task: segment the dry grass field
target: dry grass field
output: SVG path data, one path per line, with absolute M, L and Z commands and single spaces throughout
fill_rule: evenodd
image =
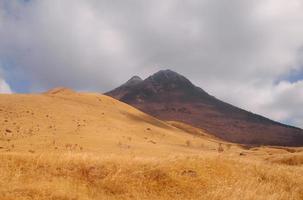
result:
M 303 148 L 260 147 L 251 148 L 221 141 L 200 130 L 178 122 L 166 122 L 160 121 L 116 100 L 99 94 L 77 93 L 67 89 L 59 88 L 44 94 L 22 95 L 0 95 L 0 200 L 51 199 L 58 200 L 125 199 L 246 199 L 266 199 L 270 200 L 303 199 Z

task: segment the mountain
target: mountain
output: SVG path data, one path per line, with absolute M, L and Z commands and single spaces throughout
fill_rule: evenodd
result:
M 303 130 L 298 128 L 282 124 L 256 114 L 244 110 L 222 101 L 210 95 L 202 89 L 196 86 L 183 76 L 171 70 L 162 70 L 144 79 L 136 78 L 137 81 L 130 80 L 125 84 L 105 94 L 135 107 L 142 111 L 147 113 L 162 120 L 183 122 L 205 130 L 215 136 L 230 142 L 253 145 L 266 145 L 289 146 L 303 146 Z
M 112 95 L 119 99 L 120 98 L 126 94 L 128 90 L 129 90 L 134 86 L 142 82 L 143 80 L 138 76 L 134 76 L 125 83 L 119 87 L 117 88 L 113 91 L 112 90 Z

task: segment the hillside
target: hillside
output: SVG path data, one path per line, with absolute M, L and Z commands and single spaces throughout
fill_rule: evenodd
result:
M 210 133 L 215 136 L 230 142 L 253 145 L 267 145 L 290 146 L 303 146 L 303 130 L 298 128 L 282 124 L 271 120 L 264 117 L 244 110 L 224 102 L 210 95 L 200 88 L 194 85 L 185 77 L 175 72 L 168 70 L 162 70 L 144 79 L 146 80 L 137 81 L 133 84 L 125 84 L 105 94 L 133 106 L 146 113 L 163 120 L 176 121 L 183 122 L 202 129 Z
M 289 199 L 303 199 L 303 180 L 302 176 L 303 148 L 262 147 L 251 148 L 221 141 L 198 128 L 183 123 L 171 121 L 165 122 L 156 119 L 128 105 L 103 95 L 90 93 L 78 93 L 66 88 L 57 88 L 42 94 L 24 94 L 0 95 L 0 200 L 28 200 L 32 199 L 47 200 L 55 200 L 140 199 L 229 199 L 233 200 L 268 199 L 272 200 Z
M 103 95 L 90 93 L 76 93 L 71 90 L 62 88 L 57 88 L 42 94 L 36 94 L 24 95 L 20 94 L 10 95 L 0 95 L 0 141 L 1 151 L 28 151 L 41 152 L 50 150 L 55 152 L 60 151 L 64 151 L 70 148 L 78 151 L 82 150 L 99 153 L 123 153 L 128 152 L 139 153 L 144 151 L 144 155 L 148 154 L 155 155 L 166 155 L 178 148 L 178 152 L 185 145 L 187 140 L 192 140 L 193 136 L 162 121 L 156 119 L 112 98 Z M 183 151 L 193 151 L 186 148 Z M 199 142 L 199 138 L 192 142 Z

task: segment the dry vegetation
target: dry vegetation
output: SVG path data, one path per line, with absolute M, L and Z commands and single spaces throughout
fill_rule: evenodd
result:
M 303 153 L 301 148 L 271 148 L 267 147 L 247 148 L 217 140 L 202 131 L 181 123 L 174 123 L 174 127 L 167 123 L 157 120 L 111 98 L 95 94 L 76 94 L 71 91 L 56 90 L 44 95 L 5 95 L 0 97 L 0 200 L 51 199 L 55 200 L 126 199 L 251 199 L 267 199 L 271 200 L 288 199 L 303 199 Z
M 164 159 L 132 157 L 124 157 L 112 156 L 104 157 L 83 153 L 70 153 L 58 155 L 54 154 L 49 155 L 45 154 L 39 155 L 19 154 L 9 153 L 0 155 L 0 194 L 1 200 L 18 199 L 122 199 L 270 199 L 303 199 L 303 168 L 269 163 L 243 158 L 230 157 L 223 154 L 209 153 L 203 156 L 177 156 Z
M 299 166 L 303 165 L 303 154 L 301 153 L 292 154 L 282 155 L 276 156 L 272 156 L 267 159 L 273 163 L 282 164 L 293 166 Z

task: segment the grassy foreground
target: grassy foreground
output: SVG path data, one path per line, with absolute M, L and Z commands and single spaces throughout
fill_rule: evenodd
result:
M 249 200 L 264 199 L 268 200 L 303 199 L 303 148 L 259 147 L 252 148 L 225 142 L 213 137 L 204 131 L 178 122 L 166 122 L 158 120 L 127 105 L 104 95 L 88 93 L 77 93 L 64 89 L 56 89 L 44 94 L 18 95 L 0 95 L 0 200 L 75 200 L 130 199 L 172 200 L 185 199 L 214 199 Z
M 279 163 L 277 159 L 273 161 L 267 161 L 248 159 L 242 156 L 232 157 L 225 154 L 211 153 L 201 156 L 176 156 L 165 159 L 136 157 L 119 157 L 115 155 L 104 157 L 86 153 L 40 154 L 2 153 L 0 157 L 0 200 L 47 199 L 59 199 L 63 200 L 74 199 L 172 199 L 263 199 L 271 200 L 276 199 L 303 199 L 303 168 L 298 157 L 295 165 L 288 164 L 283 161 Z

